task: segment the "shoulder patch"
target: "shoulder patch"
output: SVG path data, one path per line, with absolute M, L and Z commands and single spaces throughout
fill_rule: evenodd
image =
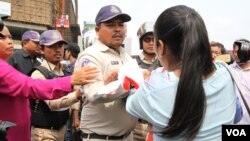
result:
M 85 58 L 82 60 L 81 67 L 89 65 L 91 62 L 89 59 Z

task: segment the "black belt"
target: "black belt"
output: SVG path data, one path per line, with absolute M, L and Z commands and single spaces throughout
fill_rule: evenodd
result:
M 119 136 L 115 136 L 101 135 L 94 133 L 89 133 L 91 134 L 83 133 L 82 131 L 81 136 L 83 138 L 87 138 L 92 139 L 90 138 L 99 139 L 103 139 L 116 140 L 120 140 L 125 138 L 129 136 L 130 133 L 128 133 L 124 135 Z
M 42 126 L 32 125 L 36 128 L 48 129 L 53 130 L 58 130 L 62 127 L 52 126 Z

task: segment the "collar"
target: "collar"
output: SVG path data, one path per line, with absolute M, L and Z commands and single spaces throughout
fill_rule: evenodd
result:
M 43 66 L 49 69 L 50 70 L 51 68 L 51 71 L 58 71 L 56 68 L 56 66 L 50 62 L 44 59 L 41 64 L 41 66 Z M 62 67 L 61 64 L 59 70 L 62 70 Z
M 20 52 L 24 58 L 29 58 L 27 57 L 31 58 L 30 54 L 23 48 L 19 50 L 21 51 Z
M 235 61 L 234 60 L 233 64 L 231 64 L 233 68 L 234 68 L 241 70 L 245 70 L 243 71 L 247 70 L 250 70 L 250 67 L 244 68 L 243 68 Z
M 104 44 L 99 40 L 98 39 L 95 43 L 98 50 L 102 52 L 108 51 L 111 52 L 116 52 L 114 50 Z M 121 45 L 118 50 L 119 50 L 119 53 L 124 53 L 125 51 L 125 50 Z
M 145 56 L 143 52 L 139 55 L 140 58 L 144 63 L 151 64 L 156 60 L 156 57 L 152 58 L 152 60 L 151 61 L 153 62 L 150 62 L 145 59 Z
M 237 68 L 241 68 L 236 62 L 235 60 L 232 65 L 232 67 Z

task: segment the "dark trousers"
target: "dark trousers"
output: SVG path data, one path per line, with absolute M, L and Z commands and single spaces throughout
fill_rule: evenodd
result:
M 72 119 L 68 120 L 66 124 L 67 124 L 66 127 L 67 125 L 67 129 L 66 129 L 64 141 L 81 141 L 82 140 L 80 136 L 81 136 L 81 131 L 79 130 L 77 130 L 71 127 L 71 120 Z
M 69 119 L 66 124 L 66 129 L 64 141 L 73 141 L 72 138 L 72 132 L 71 123 L 71 119 Z
M 2 131 L 1 129 L 0 134 L 0 141 L 7 141 L 6 136 L 6 134 L 7 136 L 6 131 Z
M 11 127 L 16 126 L 16 124 L 8 121 L 4 121 L 0 120 L 0 141 L 7 141 L 6 137 L 8 129 Z

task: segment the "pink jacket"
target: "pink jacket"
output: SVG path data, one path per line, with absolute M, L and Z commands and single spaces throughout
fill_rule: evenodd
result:
M 70 77 L 67 77 L 50 80 L 34 80 L 20 73 L 11 66 L 4 61 L 0 59 L 0 116 L 0 120 L 9 121 L 13 122 L 17 124 L 17 126 L 10 128 L 7 133 L 7 141 L 30 141 L 30 117 L 31 115 L 29 105 L 29 98 L 42 99 L 42 100 L 47 99 L 53 99 L 58 98 L 66 94 L 71 91 L 72 91 L 72 87 L 70 83 Z

